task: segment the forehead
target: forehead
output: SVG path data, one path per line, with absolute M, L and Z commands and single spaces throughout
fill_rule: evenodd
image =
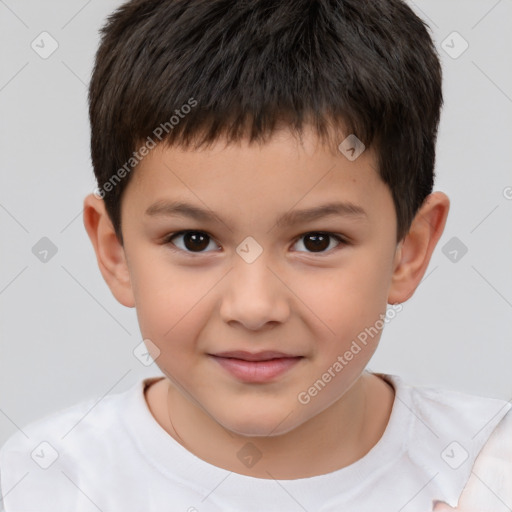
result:
M 253 219 L 272 213 L 284 225 L 314 217 L 314 210 L 335 211 L 354 220 L 371 217 L 371 212 L 379 208 L 384 215 L 389 208 L 391 195 L 377 173 L 375 154 L 368 149 L 352 162 L 334 144 L 324 143 L 311 131 L 305 131 L 300 140 L 289 131 L 281 130 L 265 143 L 250 143 L 246 140 L 234 143 L 220 140 L 207 147 L 197 149 L 159 144 L 139 163 L 125 192 L 122 207 L 136 203 L 141 214 L 154 215 L 180 210 L 199 220 L 204 211 L 227 211 L 234 218 L 251 212 Z M 304 215 L 296 214 L 297 210 L 310 210 Z

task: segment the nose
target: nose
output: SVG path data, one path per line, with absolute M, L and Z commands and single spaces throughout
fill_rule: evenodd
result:
M 263 252 L 253 263 L 248 263 L 236 255 L 234 259 L 234 267 L 228 274 L 224 286 L 220 311 L 222 319 L 229 324 L 238 323 L 250 330 L 260 330 L 266 327 L 271 328 L 286 321 L 290 313 L 289 301 L 291 293 L 283 281 L 285 281 L 266 259 Z

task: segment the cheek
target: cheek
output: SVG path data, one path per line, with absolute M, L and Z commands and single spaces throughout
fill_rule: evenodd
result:
M 349 366 L 354 367 L 364 366 L 374 352 L 382 330 L 381 315 L 386 313 L 387 295 L 390 278 L 386 257 L 379 257 L 377 252 L 368 248 L 347 259 L 338 269 L 315 277 L 315 287 L 308 287 L 303 282 L 304 301 L 315 315 L 322 320 L 323 327 L 317 333 L 319 340 L 323 339 L 323 345 L 319 350 L 319 356 L 327 367 L 347 351 L 353 352 L 347 356 L 360 362 Z
M 304 300 L 319 317 L 334 331 L 336 336 L 353 334 L 353 330 L 363 327 L 386 307 L 386 284 L 389 280 L 384 274 L 382 266 L 375 261 L 375 257 L 365 257 L 365 254 L 361 253 L 343 263 L 338 269 L 313 276 L 314 286 L 308 286 L 306 282 L 301 289 L 307 299 Z
M 164 262 L 154 260 L 150 262 L 134 266 L 132 270 L 132 280 L 136 303 L 136 310 L 142 335 L 150 339 L 158 346 L 163 345 L 167 349 L 178 345 L 184 346 L 191 337 L 195 337 L 202 326 L 201 321 L 208 317 L 205 308 L 208 304 L 207 297 L 209 292 L 217 280 L 211 275 L 199 272 L 190 268 L 177 270 Z

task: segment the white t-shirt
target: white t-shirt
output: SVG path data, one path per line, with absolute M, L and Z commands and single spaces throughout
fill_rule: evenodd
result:
M 378 374 L 393 385 L 396 395 L 389 422 L 381 439 L 365 456 L 349 466 L 327 474 L 304 479 L 280 480 L 254 478 L 225 470 L 203 461 L 174 440 L 155 420 L 148 408 L 143 390 L 148 383 L 161 377 L 142 380 L 125 392 L 85 401 L 31 423 L 9 439 L 0 452 L 0 481 L 5 512 L 222 512 L 428 512 L 432 510 L 432 500 L 441 500 L 455 506 L 474 469 L 472 491 L 494 512 L 509 512 L 512 504 L 512 405 L 506 401 L 480 397 L 438 388 L 409 386 L 398 376 Z

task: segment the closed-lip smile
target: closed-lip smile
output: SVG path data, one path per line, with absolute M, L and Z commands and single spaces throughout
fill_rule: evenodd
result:
M 248 361 L 266 361 L 274 359 L 287 358 L 302 357 L 275 351 L 262 351 L 253 353 L 245 351 L 227 351 L 210 355 L 217 357 L 228 358 L 243 360 Z
M 271 381 L 282 375 L 296 365 L 304 357 L 284 353 L 276 351 L 262 351 L 258 352 L 236 351 L 228 351 L 214 354 L 208 354 L 230 374 L 241 381 L 251 383 L 263 383 Z

